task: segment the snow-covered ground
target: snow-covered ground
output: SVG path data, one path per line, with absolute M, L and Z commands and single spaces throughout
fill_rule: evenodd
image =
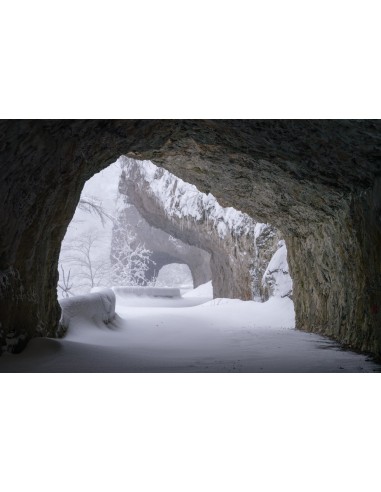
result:
M 100 318 L 79 309 L 72 310 L 68 332 L 64 339 L 33 339 L 24 352 L 18 355 L 5 354 L 0 359 L 0 372 L 354 372 L 366 372 L 379 371 L 380 367 L 365 356 L 341 349 L 339 345 L 323 337 L 295 330 L 293 302 L 289 299 L 274 297 L 265 303 L 227 299 L 211 299 L 211 285 L 204 285 L 180 298 L 159 298 L 136 296 L 117 297 L 116 308 L 117 315 L 111 323 L 104 324 Z

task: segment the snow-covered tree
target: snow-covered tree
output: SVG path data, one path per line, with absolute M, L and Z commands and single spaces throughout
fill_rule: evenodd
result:
M 154 263 L 151 259 L 151 251 L 141 244 L 136 244 L 136 236 L 129 230 L 115 225 L 111 253 L 111 283 L 114 285 L 137 286 L 142 285 L 147 285 L 146 272 Z

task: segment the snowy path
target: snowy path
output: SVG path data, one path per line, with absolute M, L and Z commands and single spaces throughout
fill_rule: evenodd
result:
M 0 358 L 0 372 L 354 372 L 368 372 L 379 371 L 380 367 L 365 356 L 343 350 L 335 343 L 321 336 L 302 332 L 290 328 L 294 322 L 293 304 L 287 299 L 272 299 L 265 304 L 224 299 L 211 301 L 201 298 L 165 299 L 126 297 L 117 302 L 117 316 L 114 322 L 107 326 L 85 318 L 76 317 L 65 339 L 33 339 L 21 355 L 5 355 Z

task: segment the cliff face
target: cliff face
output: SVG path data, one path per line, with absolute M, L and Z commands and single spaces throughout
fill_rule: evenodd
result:
M 284 121 L 204 120 L 28 121 L 13 120 L 0 122 L 0 231 L 0 339 L 3 346 L 11 339 L 19 349 L 28 338 L 39 335 L 56 336 L 60 311 L 56 296 L 57 266 L 61 242 L 76 207 L 82 187 L 87 179 L 122 155 L 153 161 L 206 193 L 212 192 L 222 206 L 231 206 L 279 229 L 286 242 L 290 269 L 293 280 L 297 328 L 331 335 L 355 347 L 381 355 L 381 121 Z
M 274 292 L 267 286 L 267 280 L 262 286 L 262 278 L 270 260 L 277 248 L 280 237 L 278 231 L 269 225 L 256 223 L 251 217 L 232 208 L 222 208 L 211 194 L 206 195 L 198 191 L 196 187 L 185 182 L 148 161 L 141 162 L 123 157 L 119 159 L 122 168 L 119 191 L 147 223 L 184 243 L 207 253 L 210 260 L 211 277 L 213 281 L 214 297 L 228 297 L 232 298 L 265 300 Z M 159 237 L 158 241 L 153 236 L 147 245 L 145 228 L 135 228 L 135 234 L 155 253 L 157 249 L 165 254 L 164 244 Z M 128 206 L 123 213 L 132 215 Z M 205 253 L 199 259 L 205 258 Z

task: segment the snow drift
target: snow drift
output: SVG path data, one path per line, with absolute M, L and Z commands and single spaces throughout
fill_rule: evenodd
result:
M 107 323 L 111 322 L 115 316 L 115 309 L 116 299 L 115 294 L 112 289 L 102 288 L 97 288 L 91 293 L 86 295 L 76 296 L 69 298 L 63 299 L 59 301 L 62 311 L 60 322 L 62 328 L 67 329 L 70 325 L 71 320 L 78 317 L 90 319 L 95 321 Z
M 204 298 L 208 298 L 212 299 L 213 297 L 213 288 L 212 281 L 210 281 L 206 283 L 199 286 L 198 287 L 183 294 L 183 297 L 189 298 L 196 297 Z

